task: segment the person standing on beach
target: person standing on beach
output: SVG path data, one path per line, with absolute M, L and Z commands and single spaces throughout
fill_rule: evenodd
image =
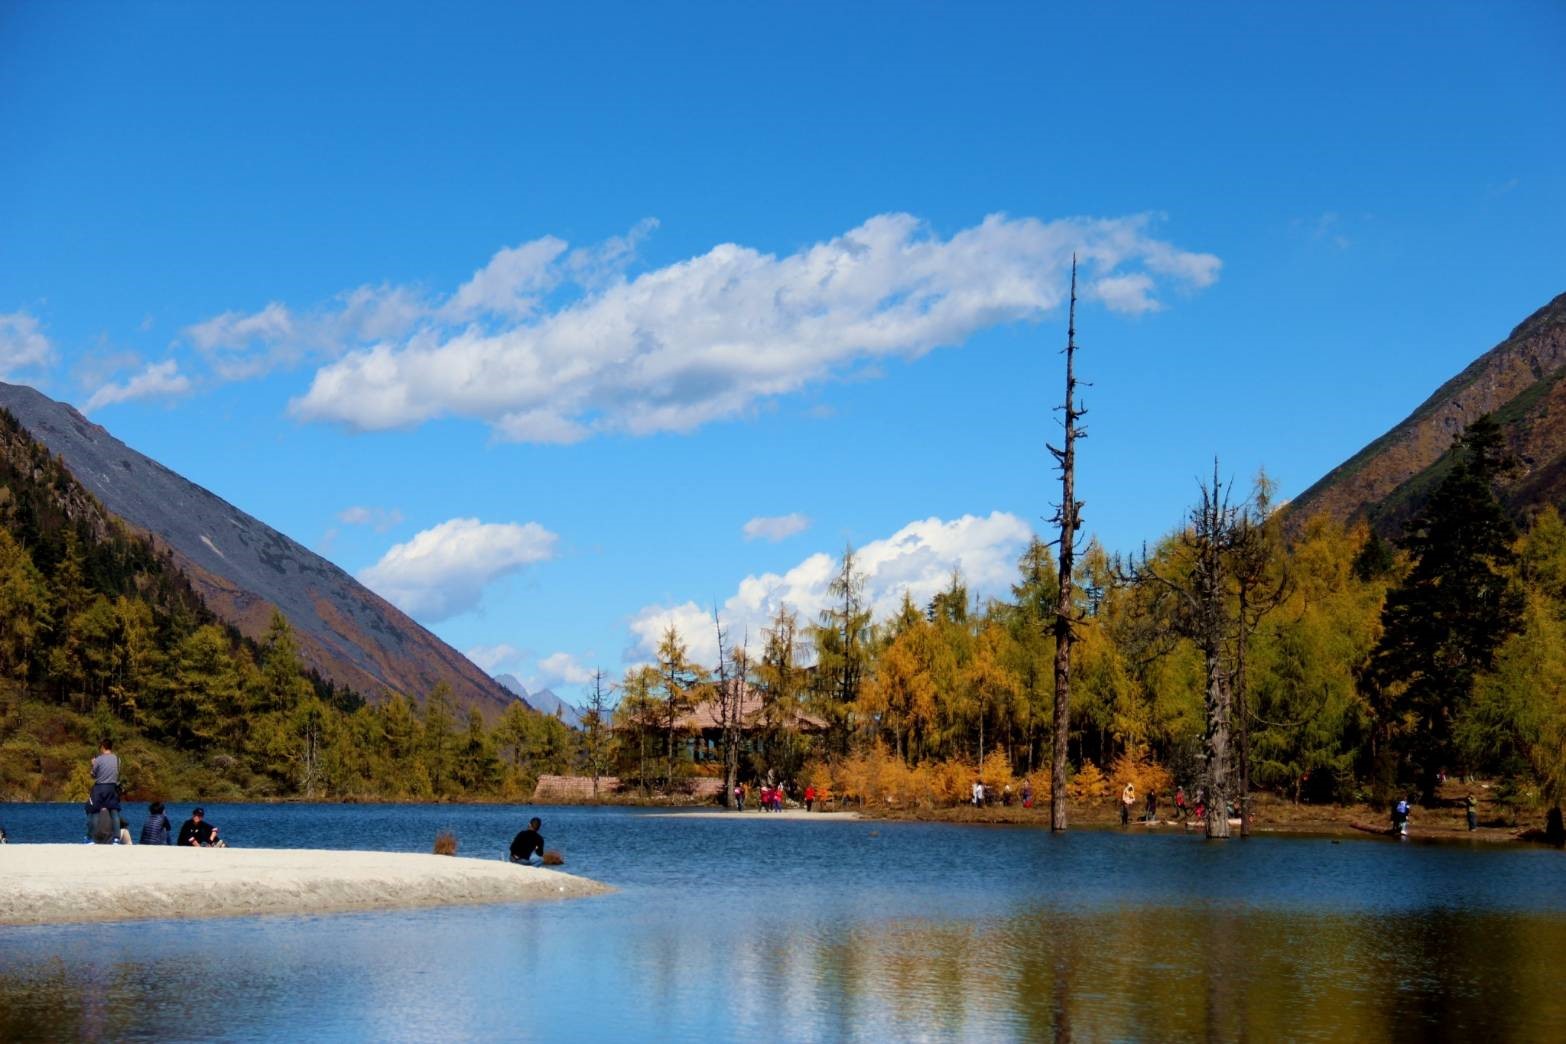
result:
M 1150 789 L 1147 795 L 1145 805 L 1146 809 L 1145 816 L 1146 823 L 1153 823 L 1157 821 L 1157 805 L 1156 790 Z
M 1129 825 L 1131 809 L 1135 802 L 1135 791 L 1133 783 L 1127 781 L 1121 796 L 1120 820 L 1122 825 Z
M 121 828 L 121 807 L 119 791 L 119 762 L 112 750 L 112 741 L 106 737 L 100 741 L 99 752 L 91 761 L 90 766 L 93 782 L 90 790 L 87 810 L 89 836 L 92 830 L 92 819 L 101 809 L 110 812 L 110 836 L 117 836 Z
M 1475 831 L 1477 827 L 1477 802 L 1474 795 L 1471 793 L 1466 796 L 1465 802 L 1467 829 L 1471 832 Z
M 541 820 L 536 817 L 530 819 L 528 828 L 517 835 L 511 843 L 509 853 L 511 862 L 535 866 L 542 865 L 543 847 L 543 840 L 539 832 Z

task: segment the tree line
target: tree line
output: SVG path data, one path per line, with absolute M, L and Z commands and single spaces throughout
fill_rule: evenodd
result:
M 1483 774 L 1501 781 L 1501 799 L 1520 809 L 1559 805 L 1566 779 L 1566 526 L 1552 506 L 1532 514 L 1520 532 L 1494 491 L 1506 463 L 1500 431 L 1487 417 L 1470 427 L 1440 466 L 1441 482 L 1395 544 L 1361 523 L 1349 527 L 1321 518 L 1286 523 L 1264 475 L 1240 497 L 1217 474 L 1202 484 L 1188 524 L 1135 556 L 1113 556 L 1094 541 L 1081 551 L 1063 591 L 1055 553 L 1037 536 L 1022 553 L 1009 597 L 975 600 L 959 575 L 925 605 L 905 598 L 889 618 L 872 619 L 854 551 L 843 552 L 824 612 L 804 625 L 786 605 L 774 615 L 756 651 L 729 648 L 721 674 L 744 679 L 761 697 L 761 710 L 747 725 L 740 775 L 822 784 L 849 798 L 914 802 L 961 801 L 974 777 L 998 786 L 1027 779 L 1041 798 L 1048 790 L 1055 737 L 1055 668 L 1062 615 L 1070 615 L 1069 732 L 1063 737 L 1074 794 L 1107 793 L 1111 776 L 1205 786 L 1220 818 L 1261 789 L 1292 801 L 1375 802 L 1410 793 L 1434 802 L 1441 777 Z M 712 697 L 719 672 L 692 664 L 682 635 L 670 629 L 651 664 L 630 671 L 615 718 L 618 771 L 653 788 L 718 768 L 685 756 L 678 725 L 698 699 Z

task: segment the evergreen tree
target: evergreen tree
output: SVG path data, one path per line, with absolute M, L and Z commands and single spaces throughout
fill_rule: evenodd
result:
M 1373 655 L 1370 675 L 1379 692 L 1383 735 L 1398 755 L 1414 769 L 1424 803 L 1433 801 L 1439 772 L 1454 762 L 1453 722 L 1468 706 L 1477 673 L 1489 668 L 1498 645 L 1518 628 L 1522 604 L 1506 577 L 1513 564 L 1516 531 L 1494 491 L 1495 480 L 1507 465 L 1498 426 L 1486 415 L 1470 425 L 1457 444 L 1451 470 L 1407 529 L 1401 543 L 1412 561 L 1407 578 L 1389 592 L 1382 615 L 1383 635 Z

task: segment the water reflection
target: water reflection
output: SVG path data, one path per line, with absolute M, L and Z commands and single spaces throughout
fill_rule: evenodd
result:
M 281 917 L 0 930 L 0 1040 L 333 1039 L 968 1039 L 972 1040 L 1566 1038 L 1566 913 L 1560 853 L 1271 839 L 1228 845 L 1088 832 L 1052 839 L 1047 833 L 906 825 L 683 822 L 625 813 L 545 811 L 543 816 L 576 868 L 620 887 L 614 895 L 572 903 L 462 908 L 314 918 Z M 451 820 L 474 850 L 500 850 L 521 809 L 274 809 L 233 806 L 224 816 L 253 842 L 364 843 L 415 849 Z M 57 827 L 52 809 L 5 811 L 35 837 Z

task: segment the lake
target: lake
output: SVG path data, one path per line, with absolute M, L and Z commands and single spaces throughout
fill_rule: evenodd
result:
M 546 845 L 565 854 L 566 869 L 616 886 L 614 895 L 577 901 L 304 917 L 285 916 L 0 929 L 0 1039 L 291 1039 L 308 1040 L 557 1039 L 944 1040 L 1566 1038 L 1566 854 L 1547 848 L 1268 836 L 1211 844 L 1191 835 L 1080 831 L 860 821 L 674 818 L 639 809 L 466 806 L 206 805 L 231 845 L 428 851 L 438 829 L 457 833 L 461 855 L 497 858 L 530 815 L 541 815 Z M 0 805 L 0 820 L 16 843 L 80 840 L 79 805 Z M 146 806 L 127 809 L 136 833 Z M 192 806 L 170 807 L 176 827 Z

